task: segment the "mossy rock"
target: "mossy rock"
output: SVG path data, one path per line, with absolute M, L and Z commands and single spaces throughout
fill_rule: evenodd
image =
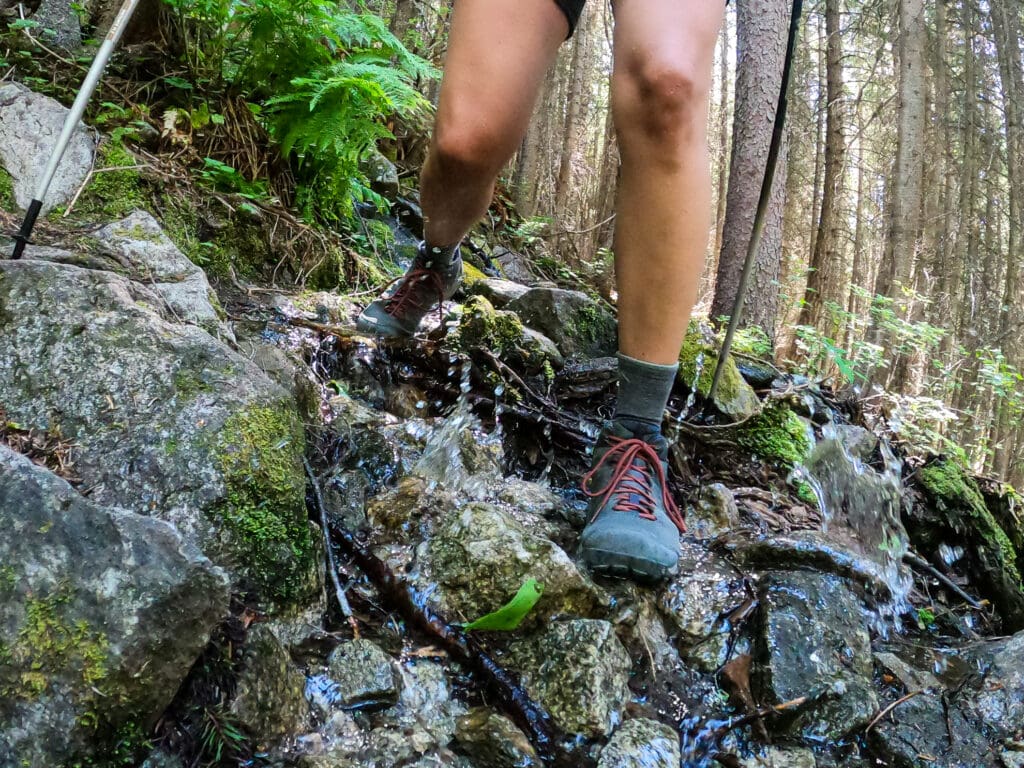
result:
M 537 332 L 525 327 L 515 312 L 495 309 L 488 299 L 482 296 L 474 296 L 466 303 L 453 344 L 460 351 L 471 354 L 475 350 L 488 350 L 514 367 L 523 369 L 530 374 L 544 370 L 546 364 L 561 369 L 564 361 L 558 349 L 551 340 Z
M 914 483 L 922 493 L 922 503 L 912 505 L 906 521 L 911 541 L 921 552 L 937 554 L 940 545 L 961 546 L 965 550 L 964 562 L 970 579 L 994 604 L 1010 630 L 1016 631 L 1024 628 L 1024 590 L 1017 564 L 1020 553 L 988 508 L 977 482 L 959 462 L 949 458 L 940 458 L 932 461 L 916 473 Z
M 122 143 L 111 140 L 100 146 L 97 152 L 97 162 L 92 176 L 75 205 L 73 212 L 79 217 L 108 220 L 123 218 L 136 209 L 151 207 L 140 173 L 131 167 L 138 165 L 138 159 Z M 55 209 L 50 217 L 62 214 L 63 210 Z M 104 170 L 114 168 L 121 170 Z
M 719 343 L 710 327 L 696 320 L 691 322 L 680 352 L 677 380 L 688 394 L 695 388 L 701 400 L 706 400 L 710 392 L 719 357 Z M 740 373 L 734 361 L 731 357 L 725 361 L 713 404 L 717 411 L 733 422 L 738 422 L 751 417 L 759 410 L 760 402 L 756 394 Z
M 14 212 L 18 209 L 14 194 L 14 184 L 13 179 L 7 171 L 0 167 L 0 208 L 8 212 Z
M 813 445 L 808 424 L 784 405 L 777 403 L 768 403 L 758 414 L 739 426 L 736 436 L 736 443 L 742 449 L 765 461 L 770 462 L 784 469 L 791 469 L 804 460 L 808 456 Z

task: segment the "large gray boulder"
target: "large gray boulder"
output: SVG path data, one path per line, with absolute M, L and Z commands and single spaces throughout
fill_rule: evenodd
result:
M 103 227 L 95 235 L 102 250 L 126 269 L 130 278 L 150 287 L 163 298 L 170 313 L 181 322 L 198 325 L 218 337 L 233 340 L 233 335 L 221 321 L 219 302 L 202 269 L 189 260 L 167 236 L 155 218 L 146 211 L 137 210 L 122 220 Z
M 552 340 L 565 357 L 599 357 L 615 354 L 617 339 L 617 324 L 611 313 L 600 304 L 582 292 L 544 287 L 536 287 L 508 303 L 506 309 L 516 313 L 525 325 L 543 334 Z
M 228 578 L 166 522 L 90 502 L 57 476 L 0 444 L 0 568 L 0 767 L 64 765 L 104 754 L 122 735 L 145 732 L 169 703 L 219 620 L 228 612 Z
M 62 129 L 68 110 L 55 100 L 33 92 L 20 84 L 9 82 L 0 85 L 0 161 L 13 179 L 15 200 L 20 208 L 27 208 L 33 198 L 37 186 Z M 95 139 L 81 122 L 74 133 L 43 202 L 42 216 L 54 207 L 68 203 L 91 170 L 95 152 Z
M 196 326 L 174 323 L 159 296 L 142 284 L 107 272 L 27 259 L 0 262 L 0 402 L 10 419 L 27 428 L 59 434 L 73 442 L 75 469 L 93 500 L 173 522 L 189 542 L 199 545 L 206 555 L 229 571 L 237 588 L 252 588 L 271 603 L 310 596 L 317 589 L 316 557 L 305 508 L 304 433 L 291 397 L 249 362 Z

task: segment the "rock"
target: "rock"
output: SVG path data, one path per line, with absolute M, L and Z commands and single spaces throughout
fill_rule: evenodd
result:
M 606 601 L 590 579 L 580 571 L 566 553 L 551 541 L 536 534 L 495 505 L 476 502 L 449 511 L 431 540 L 422 547 L 426 556 L 419 555 L 425 571 L 421 576 L 424 591 L 429 592 L 431 586 L 436 585 L 433 596 L 447 615 L 472 620 L 498 609 L 513 597 L 526 580 L 532 578 L 543 584 L 543 595 L 527 617 L 524 626 L 530 626 L 558 615 L 592 616 L 599 612 Z
M 452 698 L 444 667 L 432 661 L 419 660 L 399 665 L 398 670 L 401 680 L 401 691 L 396 706 L 379 714 L 378 718 L 384 727 L 374 729 L 368 740 L 376 749 L 391 742 L 391 751 L 394 762 L 381 761 L 380 765 L 396 765 L 407 757 L 399 758 L 400 754 L 425 753 L 434 748 L 447 746 L 455 735 L 457 718 L 466 713 L 465 706 Z M 373 740 L 386 732 L 388 736 L 379 742 Z
M 530 287 L 510 280 L 495 278 L 488 278 L 473 283 L 472 294 L 483 296 L 497 309 L 501 309 L 514 300 L 529 292 Z
M 689 661 L 700 670 L 712 673 L 727 661 L 732 627 L 726 616 L 750 598 L 744 586 L 744 579 L 727 561 L 695 544 L 683 542 L 679 573 L 661 594 L 660 607 L 675 632 L 683 658 Z
M 607 621 L 578 619 L 552 623 L 542 634 L 516 643 L 509 649 L 511 666 L 522 674 L 522 681 L 528 692 L 546 708 L 558 724 L 569 733 L 578 733 L 588 737 L 607 736 L 618 722 L 623 708 L 630 695 L 627 686 L 631 664 L 630 658 Z
M 170 703 L 215 626 L 228 612 L 228 578 L 167 523 L 95 503 L 82 497 L 64 481 L 0 444 L 0 553 L 0 725 L 0 752 L 2 765 L 61 765 L 104 755 L 125 733 L 146 731 Z
M 1024 750 L 1004 750 L 1000 752 L 1000 759 L 1004 768 L 1024 768 Z
M 945 706 L 940 694 L 924 693 L 897 706 L 868 733 L 871 751 L 891 765 L 907 766 L 907 768 L 997 768 L 999 762 L 991 747 L 980 731 L 980 726 L 969 722 L 958 705 Z
M 43 40 L 67 51 L 74 51 L 82 45 L 81 29 L 77 11 L 72 3 L 67 0 L 43 0 L 31 18 L 39 24 L 43 31 L 41 35 Z
M 157 221 L 148 212 L 137 210 L 122 220 L 100 229 L 95 236 L 104 252 L 112 256 L 127 268 L 130 279 L 150 287 L 163 298 L 174 317 L 179 321 L 200 326 L 214 335 L 234 341 L 233 333 L 221 322 L 222 311 L 218 312 L 219 302 L 202 269 L 191 262 L 168 238 Z
M 538 278 L 533 274 L 529 259 L 523 255 L 503 247 L 499 247 L 494 249 L 491 255 L 492 261 L 497 264 L 504 278 L 511 281 L 528 284 L 534 282 Z
M 678 768 L 681 763 L 679 736 L 672 728 L 656 721 L 641 718 L 628 720 L 616 730 L 611 739 L 601 752 L 597 768 Z
M 248 633 L 243 654 L 242 670 L 239 675 L 236 696 L 231 705 L 231 713 L 261 745 L 300 732 L 308 719 L 309 708 L 304 695 L 304 676 L 293 665 L 287 651 L 270 628 L 263 624 L 256 624 Z
M 702 399 L 707 399 L 718 362 L 719 343 L 713 330 L 707 324 L 692 320 L 680 351 L 677 381 L 690 393 L 695 389 Z M 722 414 L 735 423 L 753 417 L 760 409 L 760 401 L 755 392 L 739 373 L 734 360 L 730 357 L 724 364 L 719 385 L 716 391 L 713 405 Z
M 927 670 L 918 669 L 890 652 L 875 652 L 873 656 L 876 662 L 897 678 L 907 691 L 924 690 L 928 689 L 937 690 L 941 687 L 938 679 Z
M 369 180 L 371 189 L 378 194 L 390 200 L 397 199 L 400 189 L 400 182 L 397 168 L 394 163 L 380 152 L 375 150 L 361 163 L 361 170 Z
M 987 508 L 977 483 L 954 459 L 937 459 L 915 472 L 914 483 L 923 495 L 923 503 L 909 505 L 906 523 L 911 542 L 917 551 L 926 556 L 937 556 L 942 545 L 963 547 L 967 555 L 963 564 L 971 580 L 995 605 L 1007 628 L 1013 631 L 1024 629 L 1024 587 L 1016 563 L 1019 555 L 1010 538 Z
M 734 495 L 728 488 L 720 483 L 714 483 L 701 489 L 697 503 L 687 510 L 687 527 L 689 532 L 698 539 L 710 539 L 727 532 L 739 526 L 740 522 L 739 512 Z
M 870 642 L 860 603 L 838 577 L 814 573 L 790 571 L 769 573 L 761 580 L 760 595 L 763 617 L 765 670 L 764 681 L 768 698 L 779 703 L 824 691 L 829 691 L 821 702 L 800 714 L 792 726 L 806 738 L 834 740 L 866 724 L 878 709 L 872 683 L 872 662 Z
M 187 540 L 228 571 L 234 584 L 278 605 L 317 593 L 322 575 L 317 565 L 317 546 L 310 532 L 305 502 L 304 430 L 289 396 L 249 362 L 196 326 L 173 323 L 161 313 L 162 300 L 142 285 L 110 273 L 33 260 L 0 261 L 0 330 L 6 342 L 0 346 L 0 385 L 8 418 L 26 427 L 72 440 L 75 470 L 97 503 L 116 505 L 174 523 Z
M 977 695 L 970 698 L 968 708 L 980 722 L 984 722 L 993 732 L 1004 738 L 1013 735 L 1019 735 L 1019 730 L 1024 724 L 1024 631 L 998 644 L 983 644 L 970 654 L 976 661 L 976 668 L 984 671 L 984 683 L 980 685 Z
M 397 700 L 398 692 L 390 657 L 373 642 L 362 638 L 344 642 L 328 658 L 328 673 L 339 685 L 339 704 L 345 707 L 392 704 Z
M 0 85 L 0 161 L 13 179 L 15 200 L 20 208 L 27 209 L 32 200 L 60 133 L 69 110 L 53 99 L 33 92 L 18 83 L 7 82 Z M 95 152 L 95 141 L 87 128 L 81 122 L 74 133 L 44 200 L 41 215 L 45 216 L 54 206 L 68 203 L 87 176 L 92 166 Z
M 484 296 L 475 296 L 468 301 L 461 317 L 455 341 L 456 348 L 468 353 L 482 349 L 489 351 L 513 367 L 522 369 L 529 373 L 536 373 L 544 370 L 546 364 L 554 368 L 562 368 L 564 361 L 559 349 L 552 340 L 532 329 L 525 327 L 515 312 L 495 309 Z
M 813 753 L 810 749 L 773 747 L 767 747 L 764 751 L 739 761 L 740 768 L 815 768 L 817 764 Z
M 159 748 L 152 751 L 139 768 L 184 768 L 184 764 L 178 756 L 170 754 Z
M 471 759 L 475 768 L 539 768 L 542 764 L 528 738 L 511 720 L 485 707 L 476 707 L 457 720 L 455 737 L 457 748 Z
M 614 354 L 617 346 L 617 329 L 615 319 L 607 309 L 584 293 L 553 288 L 538 287 L 532 289 L 507 305 L 506 309 L 517 314 L 524 324 L 550 338 L 565 357 L 600 357 Z

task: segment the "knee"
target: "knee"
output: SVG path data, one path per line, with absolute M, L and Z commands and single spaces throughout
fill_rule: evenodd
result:
M 711 79 L 710 66 L 706 72 L 695 62 L 682 58 L 661 57 L 651 54 L 631 63 L 625 72 L 615 74 L 619 80 L 617 98 L 614 103 L 616 124 L 623 141 L 641 141 L 669 148 L 686 145 L 694 141 L 703 141 Z
M 493 135 L 491 131 L 475 126 L 471 123 L 440 120 L 437 124 L 431 150 L 434 161 L 447 172 L 482 176 L 495 175 L 500 171 L 506 159 L 503 155 L 501 137 Z

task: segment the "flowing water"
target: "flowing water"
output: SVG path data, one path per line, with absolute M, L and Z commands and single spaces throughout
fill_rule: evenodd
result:
M 824 531 L 878 565 L 883 579 L 890 592 L 890 598 L 876 607 L 873 628 L 883 635 L 900 627 L 900 618 L 909 608 L 908 598 L 912 585 L 912 577 L 903 559 L 909 548 L 909 540 L 900 518 L 902 499 L 901 463 L 884 442 L 878 444 L 881 469 L 868 464 L 867 447 L 874 443 L 865 443 L 863 430 L 828 424 L 823 427 L 822 436 L 803 465 L 794 470 L 793 477 L 808 483 L 815 493 L 822 516 Z

